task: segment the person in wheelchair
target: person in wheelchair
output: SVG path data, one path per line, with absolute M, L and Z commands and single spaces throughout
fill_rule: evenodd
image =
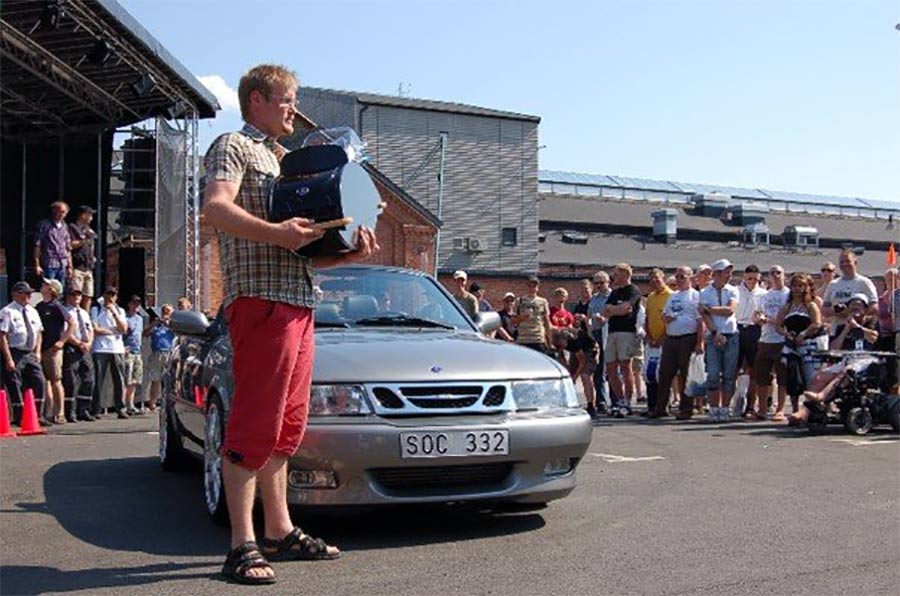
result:
M 852 377 L 864 373 L 874 364 L 883 363 L 880 357 L 866 353 L 875 349 L 878 338 L 878 322 L 875 317 L 867 314 L 869 303 L 868 297 L 860 293 L 852 296 L 845 306 L 850 312 L 845 323 L 836 328 L 837 334 L 831 344 L 832 350 L 843 352 L 835 362 L 822 368 L 813 379 L 808 390 L 803 394 L 807 401 L 828 403 L 834 397 L 835 391 Z M 809 410 L 805 405 L 788 417 L 787 424 L 796 425 L 806 422 L 809 416 Z

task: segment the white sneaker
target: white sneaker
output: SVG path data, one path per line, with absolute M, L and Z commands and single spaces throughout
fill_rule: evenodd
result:
M 708 410 L 708 415 L 709 421 L 714 422 L 719 422 L 718 408 L 714 407 L 710 407 Z
M 724 422 L 729 422 L 730 418 L 730 414 L 729 409 L 728 407 L 722 407 L 721 410 L 721 421 Z

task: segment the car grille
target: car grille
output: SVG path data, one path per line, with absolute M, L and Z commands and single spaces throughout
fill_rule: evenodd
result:
M 449 399 L 441 398 L 417 398 L 409 399 L 410 403 L 418 407 L 430 409 L 439 408 L 463 408 L 468 407 L 474 404 L 479 400 L 477 395 L 472 397 L 456 398 Z
M 370 388 L 380 414 L 398 416 L 420 414 L 433 415 L 451 413 L 495 413 L 505 404 L 508 391 L 507 386 L 499 384 L 487 385 L 463 385 L 441 384 L 415 385 L 380 385 Z
M 486 406 L 493 407 L 500 406 L 505 401 L 506 395 L 506 387 L 499 385 L 497 385 L 490 388 L 483 400 L 483 404 Z
M 390 409 L 401 409 L 404 405 L 402 400 L 391 390 L 383 387 L 377 387 L 372 392 L 382 407 Z
M 401 491 L 424 491 L 436 489 L 472 489 L 489 487 L 503 483 L 512 472 L 513 464 L 508 462 L 470 465 L 387 468 L 377 468 L 369 471 L 373 479 L 384 488 Z

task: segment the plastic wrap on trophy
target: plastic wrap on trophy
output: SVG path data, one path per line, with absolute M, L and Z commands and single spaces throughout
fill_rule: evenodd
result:
M 298 250 L 298 254 L 306 256 L 332 255 L 356 249 L 358 227 L 365 226 L 374 230 L 383 205 L 379 194 L 370 176 L 360 164 L 348 161 L 346 151 L 337 145 L 318 145 L 301 148 L 285 155 L 281 163 L 281 175 L 275 181 L 270 190 L 268 205 L 268 217 L 271 222 L 278 222 L 295 217 L 307 218 L 326 230 L 323 238 Z

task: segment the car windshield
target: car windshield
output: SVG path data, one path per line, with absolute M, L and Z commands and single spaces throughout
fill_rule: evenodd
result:
M 315 319 L 316 325 L 321 328 L 335 327 L 339 328 L 356 326 L 450 328 L 471 330 L 471 325 L 458 308 L 430 277 L 400 271 L 363 268 L 335 268 L 318 272 L 315 281 L 317 300 Z

